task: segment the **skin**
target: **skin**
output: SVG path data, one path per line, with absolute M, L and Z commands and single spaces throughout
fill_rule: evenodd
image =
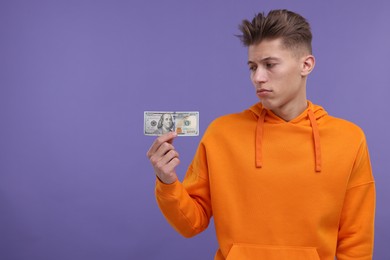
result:
M 147 153 L 147 157 L 148 157 L 154 169 L 156 175 L 163 183 L 167 184 L 171 184 L 177 180 L 177 176 L 175 168 L 180 164 L 179 155 L 172 144 L 174 139 L 178 136 L 176 132 L 170 132 L 159 137 L 154 141 Z
M 306 89 L 306 83 L 307 77 L 314 67 L 315 63 L 315 59 L 304 47 L 292 49 L 288 49 L 283 46 L 281 39 L 277 39 L 269 40 L 265 39 L 259 43 L 248 46 L 248 65 L 251 71 L 250 76 L 258 97 L 259 97 L 264 107 L 270 110 L 285 121 L 289 121 L 301 114 L 307 108 Z M 178 135 L 174 132 L 170 132 L 159 137 L 154 141 L 147 153 L 147 155 L 154 169 L 156 175 L 164 184 L 172 184 L 178 179 L 175 169 L 180 164 L 179 154 L 175 149 L 173 145 L 173 141 Z
M 282 39 L 275 39 L 269 40 L 265 39 L 259 43 L 248 46 L 248 64 L 250 71 L 250 77 L 257 94 L 265 108 L 270 110 L 275 114 L 286 121 L 292 120 L 304 111 L 307 107 L 306 90 L 306 85 L 307 77 L 314 67 L 315 63 L 314 56 L 310 55 L 304 47 L 292 49 L 288 49 L 282 45 Z

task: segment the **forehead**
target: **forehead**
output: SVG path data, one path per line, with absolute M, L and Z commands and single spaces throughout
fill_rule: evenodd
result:
M 167 119 L 172 117 L 171 116 L 170 114 L 163 114 L 163 119 Z
M 278 58 L 279 59 L 288 58 L 292 57 L 293 51 L 285 47 L 282 42 L 282 39 L 278 38 L 276 39 L 265 39 L 263 40 L 259 43 L 251 45 L 248 48 L 248 55 L 249 61 L 256 61 L 264 59 L 268 57 Z

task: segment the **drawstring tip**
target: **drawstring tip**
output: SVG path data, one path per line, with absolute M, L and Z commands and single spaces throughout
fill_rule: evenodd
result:
M 262 163 L 260 162 L 256 162 L 256 168 L 262 168 Z

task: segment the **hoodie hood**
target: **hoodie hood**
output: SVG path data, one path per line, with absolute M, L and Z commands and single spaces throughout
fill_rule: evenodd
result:
M 315 168 L 316 172 L 320 172 L 322 167 L 322 160 L 320 139 L 320 135 L 318 127 L 318 121 L 323 117 L 327 115 L 327 113 L 321 106 L 315 105 L 309 101 L 308 102 L 307 108 L 298 116 L 292 120 L 287 123 L 302 125 L 303 126 L 311 126 L 315 157 Z M 263 107 L 261 103 L 257 103 L 250 108 L 250 110 L 253 114 L 257 120 L 256 134 L 255 155 L 256 167 L 260 169 L 263 165 L 262 151 L 263 141 L 263 137 L 264 123 L 278 124 L 282 123 L 286 123 L 286 121 L 279 117 L 270 110 Z

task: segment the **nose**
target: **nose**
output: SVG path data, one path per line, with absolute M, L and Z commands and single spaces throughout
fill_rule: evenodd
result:
M 253 72 L 252 79 L 253 82 L 258 84 L 260 83 L 264 83 L 268 81 L 268 79 L 267 75 L 266 70 L 260 67 L 259 66 L 256 70 L 256 71 Z

